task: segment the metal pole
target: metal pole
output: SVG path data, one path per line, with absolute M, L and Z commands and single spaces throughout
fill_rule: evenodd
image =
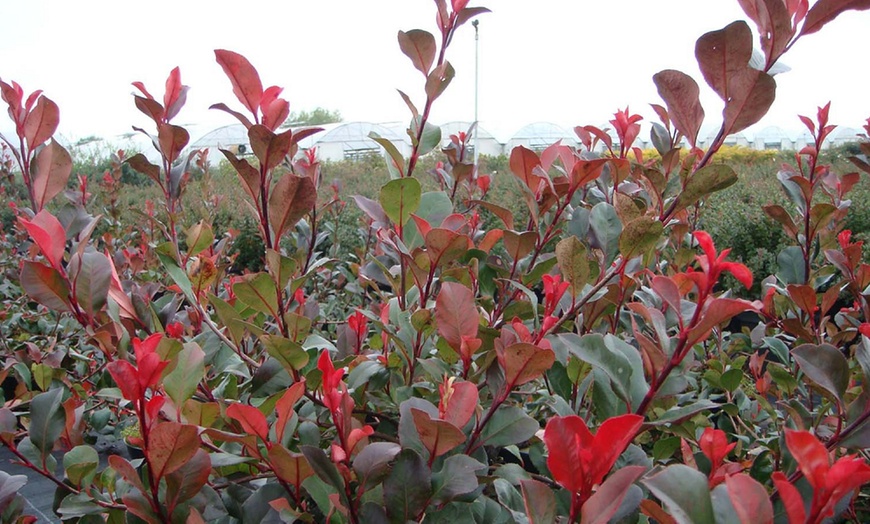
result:
M 479 161 L 479 131 L 478 108 L 479 74 L 479 32 L 478 28 L 479 24 L 479 20 L 473 20 L 472 24 L 475 31 L 475 77 L 474 100 L 474 119 L 475 123 L 474 138 L 474 171 L 477 172 Z

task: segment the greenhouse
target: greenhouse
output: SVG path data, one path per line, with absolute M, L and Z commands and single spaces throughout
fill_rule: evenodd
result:
M 375 133 L 391 142 L 403 156 L 410 155 L 410 144 L 394 131 L 383 125 L 364 122 L 351 122 L 349 123 L 329 124 L 321 126 L 324 130 L 302 140 L 299 145 L 301 151 L 316 146 L 318 153 L 318 159 L 334 161 L 359 159 L 372 154 L 378 155 L 383 154 L 383 148 L 375 141 L 369 137 L 371 133 Z
M 575 135 L 562 127 L 552 123 L 546 122 L 537 122 L 525 126 L 518 130 L 508 142 L 505 147 L 505 151 L 509 152 L 519 145 L 535 151 L 541 151 L 560 140 L 566 145 L 577 146 L 579 145 Z

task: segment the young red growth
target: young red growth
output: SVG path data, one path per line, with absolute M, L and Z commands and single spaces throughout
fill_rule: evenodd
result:
M 614 128 L 620 141 L 621 156 L 624 157 L 627 151 L 629 151 L 640 131 L 640 125 L 638 122 L 642 120 L 642 116 L 635 114 L 630 114 L 628 107 L 622 111 L 617 111 L 614 115 L 614 119 L 610 121 Z
M 324 350 L 318 360 L 317 368 L 322 372 L 322 381 L 323 403 L 331 411 L 339 410 L 342 394 L 339 388 L 344 372 L 343 368 L 336 370 L 334 367 L 328 350 Z
M 724 431 L 711 428 L 706 428 L 698 441 L 699 446 L 710 461 L 711 465 L 709 477 L 711 488 L 725 480 L 725 475 L 720 473 L 719 470 L 722 466 L 725 458 L 736 446 L 736 442 L 728 444 L 727 436 Z
M 594 487 L 602 482 L 620 455 L 634 438 L 643 423 L 643 416 L 627 414 L 608 419 L 601 425 L 595 435 L 590 432 L 583 419 L 578 416 L 554 417 L 548 421 L 545 430 L 544 439 L 548 452 L 547 464 L 555 481 L 572 493 L 572 515 L 577 515 L 583 504 L 592 494 Z
M 802 498 L 796 488 L 790 483 L 782 472 L 775 472 L 773 476 L 774 483 L 784 503 L 791 522 L 818 523 L 833 515 L 836 504 L 842 499 L 870 481 L 870 467 L 862 457 L 851 455 L 842 457 L 831 465 L 828 450 L 815 436 L 806 431 L 795 431 L 786 429 L 785 434 L 787 447 L 797 462 L 800 469 L 813 489 L 813 497 L 809 515 L 806 515 Z
M 354 349 L 357 354 L 361 351 L 363 344 L 367 337 L 368 331 L 368 318 L 359 311 L 355 311 L 347 320 L 347 325 L 354 338 Z
M 705 253 L 695 257 L 701 268 L 702 272 L 691 272 L 687 274 L 697 285 L 702 298 L 710 294 L 724 271 L 729 272 L 748 289 L 752 286 L 753 277 L 750 270 L 742 263 L 724 261 L 731 249 L 726 249 L 717 254 L 715 246 L 712 239 L 706 231 L 695 231 L 693 235 Z

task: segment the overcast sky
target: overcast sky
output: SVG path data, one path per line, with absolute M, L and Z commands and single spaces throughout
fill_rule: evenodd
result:
M 434 3 L 428 0 L 210 1 L 174 0 L 123 1 L 117 0 L 1 0 L 0 79 L 18 81 L 27 92 L 40 88 L 61 107 L 61 132 L 72 140 L 94 134 L 110 138 L 150 122 L 134 108 L 131 83 L 139 79 L 160 99 L 170 69 L 180 65 L 183 82 L 191 87 L 186 105 L 174 122 L 199 125 L 200 130 L 236 122 L 230 116 L 207 108 L 217 101 L 241 109 L 212 52 L 221 47 L 244 54 L 258 69 L 264 85 L 280 85 L 293 110 L 309 110 L 319 106 L 340 111 L 346 121 L 403 122 L 410 117 L 395 89 L 405 90 L 420 107 L 423 103 L 423 79 L 397 47 L 396 31 L 422 28 L 434 32 Z M 487 5 L 493 12 L 480 17 L 480 118 L 482 126 L 505 140 L 524 124 L 547 120 L 565 126 L 605 123 L 615 110 L 629 106 L 648 120 L 655 117 L 648 104 L 660 101 L 650 77 L 665 68 L 681 69 L 700 81 L 707 127 L 718 126 L 722 103 L 703 82 L 694 60 L 694 42 L 701 34 L 745 17 L 736 0 L 537 0 L 491 0 L 486 4 L 472 0 L 471 5 Z M 870 114 L 870 79 L 862 53 L 870 26 L 870 12 L 848 12 L 819 32 L 800 41 L 784 60 L 793 70 L 778 76 L 777 99 L 769 115 L 752 129 L 773 125 L 800 130 L 797 114 L 815 115 L 815 107 L 832 100 L 831 122 L 857 128 Z M 432 112 L 433 123 L 474 118 L 474 31 L 470 24 L 461 28 L 448 55 L 458 74 Z M 8 119 L 3 118 L 0 129 L 9 131 Z

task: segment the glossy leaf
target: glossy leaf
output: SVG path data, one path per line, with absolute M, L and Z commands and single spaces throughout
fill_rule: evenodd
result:
M 241 103 L 253 114 L 257 114 L 260 103 L 263 96 L 263 88 L 258 73 L 246 58 L 239 54 L 228 50 L 215 50 L 216 60 L 232 83 L 233 92 Z
M 413 450 L 405 449 L 399 455 L 389 475 L 383 484 L 384 502 L 390 522 L 404 523 L 410 521 L 417 521 L 420 513 L 424 510 L 431 496 L 431 472 L 421 457 Z
M 374 442 L 363 448 L 353 459 L 353 467 L 362 485 L 369 487 L 381 481 L 388 471 L 390 465 L 394 459 L 402 449 L 400 445 L 390 442 Z
M 775 99 L 776 89 L 776 81 L 768 74 L 748 67 L 741 72 L 732 76 L 728 83 L 731 96 L 723 111 L 723 129 L 726 136 L 739 132 L 756 123 L 765 115 Z
M 162 422 L 153 427 L 150 433 L 149 446 L 145 451 L 151 469 L 151 473 L 155 478 L 159 479 L 177 470 L 189 461 L 196 453 L 199 448 L 200 440 L 196 426 L 181 424 L 174 422 Z
M 293 341 L 278 335 L 262 335 L 260 338 L 264 345 L 269 355 L 276 359 L 291 374 L 296 370 L 302 369 L 309 362 L 309 356 L 302 346 Z
M 810 344 L 805 344 L 792 349 L 792 356 L 806 376 L 825 391 L 842 403 L 850 378 L 849 365 L 844 355 L 835 347 L 829 344 L 814 345 Z
M 182 150 L 188 145 L 190 138 L 189 133 L 182 127 L 169 124 L 163 124 L 158 127 L 158 138 L 161 152 L 163 156 L 173 162 L 180 157 Z
M 463 337 L 470 338 L 477 337 L 479 326 L 479 316 L 472 291 L 464 285 L 453 282 L 444 282 L 436 299 L 435 319 L 438 333 L 458 352 L 462 344 Z
M 197 449 L 193 456 L 172 473 L 165 476 L 167 487 L 167 504 L 170 509 L 174 509 L 177 505 L 187 501 L 200 494 L 207 483 L 211 472 L 211 461 L 207 452 L 201 449 Z
M 416 213 L 420 205 L 421 201 L 422 192 L 420 184 L 415 178 L 400 178 L 402 179 L 392 180 L 382 187 L 379 196 L 379 201 L 384 211 L 390 220 L 395 224 L 403 226 L 408 223 L 412 214 Z
M 265 415 L 258 409 L 252 406 L 240 403 L 233 403 L 226 410 L 227 416 L 239 422 L 244 430 L 249 434 L 258 436 L 263 442 L 268 441 L 268 432 L 269 430 Z
M 65 189 L 72 170 L 72 160 L 70 155 L 64 147 L 53 140 L 38 152 L 32 165 L 34 170 L 32 177 L 32 189 L 37 209 L 34 211 L 41 211 L 54 197 Z
M 773 508 L 766 490 L 763 485 L 745 473 L 727 476 L 725 481 L 732 504 L 741 524 L 769 524 L 773 522 Z
M 607 524 L 619 508 L 632 485 L 644 474 L 646 469 L 642 466 L 626 466 L 614 472 L 583 505 L 581 513 L 581 524 Z
M 314 471 L 303 454 L 291 452 L 279 443 L 272 446 L 269 450 L 269 455 L 268 460 L 277 477 L 298 489 L 306 478 L 314 475 Z
M 501 349 L 497 349 L 498 359 L 503 369 L 506 388 L 511 389 L 536 379 L 552 367 L 555 360 L 555 353 L 550 349 L 546 349 L 527 343 L 517 343 Z
M 481 433 L 480 443 L 492 446 L 506 446 L 519 443 L 529 439 L 540 429 L 538 422 L 525 413 L 522 408 L 515 406 L 502 406 L 494 414 Z
M 22 264 L 20 283 L 25 293 L 34 300 L 56 311 L 62 312 L 70 310 L 68 283 L 57 270 L 38 262 L 25 260 Z
M 66 420 L 66 414 L 61 404 L 64 391 L 62 388 L 57 388 L 35 396 L 31 402 L 30 409 L 31 413 L 29 431 L 30 440 L 43 456 L 49 454 L 64 431 Z
M 688 208 L 706 196 L 718 191 L 725 189 L 737 182 L 738 178 L 734 170 L 729 166 L 722 164 L 712 164 L 702 168 L 689 177 L 682 192 L 679 195 L 675 204 L 675 210 L 680 210 Z
M 412 408 L 411 411 L 414 423 L 421 441 L 429 452 L 431 456 L 438 457 L 448 452 L 466 440 L 466 437 L 462 430 L 451 423 L 446 421 L 431 418 L 427 413 L 421 410 Z
M 288 173 L 281 177 L 272 189 L 269 199 L 269 217 L 270 225 L 275 236 L 276 243 L 286 231 L 290 230 L 296 223 L 314 208 L 317 198 L 317 191 L 312 180 L 307 177 L 299 177 Z
M 590 231 L 592 238 L 591 247 L 600 249 L 605 255 L 604 260 L 607 265 L 614 260 L 619 248 L 619 239 L 622 232 L 623 226 L 615 208 L 611 205 L 601 201 L 592 208 L 589 218 Z
M 532 479 L 525 479 L 520 481 L 520 485 L 521 489 L 526 513 L 529 519 L 530 524 L 547 524 L 556 522 L 557 509 L 555 496 L 550 487 L 543 483 Z
M 234 284 L 233 291 L 239 300 L 243 302 L 256 311 L 273 316 L 277 316 L 278 310 L 278 298 L 276 289 L 274 283 L 269 275 L 265 273 L 258 273 L 245 276 Z
M 89 315 L 94 316 L 100 311 L 105 304 L 108 296 L 112 275 L 111 263 L 104 254 L 94 251 L 87 251 L 81 254 L 76 253 L 71 257 L 68 269 L 70 279 L 76 291 L 76 300 L 79 306 Z
M 707 477 L 703 473 L 682 464 L 676 464 L 668 467 L 659 473 L 642 481 L 658 499 L 662 501 L 669 512 L 679 524 L 694 524 L 702 522 L 714 522 L 713 508 L 709 490 Z
M 445 459 L 440 470 L 432 474 L 432 501 L 439 505 L 476 490 L 480 482 L 477 477 L 478 472 L 484 473 L 487 467 L 470 456 L 462 454 L 455 454 Z
M 57 218 L 46 210 L 42 210 L 34 216 L 32 220 L 21 217 L 19 222 L 27 231 L 34 243 L 36 243 L 43 255 L 52 267 L 58 271 L 63 273 L 63 260 L 65 251 L 66 233 L 63 227 Z
M 44 96 L 41 96 L 32 110 L 27 116 L 24 126 L 24 134 L 28 147 L 32 150 L 52 137 L 59 123 L 59 109 L 56 103 Z
M 175 368 L 163 378 L 163 387 L 167 394 L 173 401 L 176 406 L 180 406 L 196 392 L 198 385 L 205 375 L 205 353 L 196 342 L 184 343 L 182 351 L 178 354 L 175 360 Z

